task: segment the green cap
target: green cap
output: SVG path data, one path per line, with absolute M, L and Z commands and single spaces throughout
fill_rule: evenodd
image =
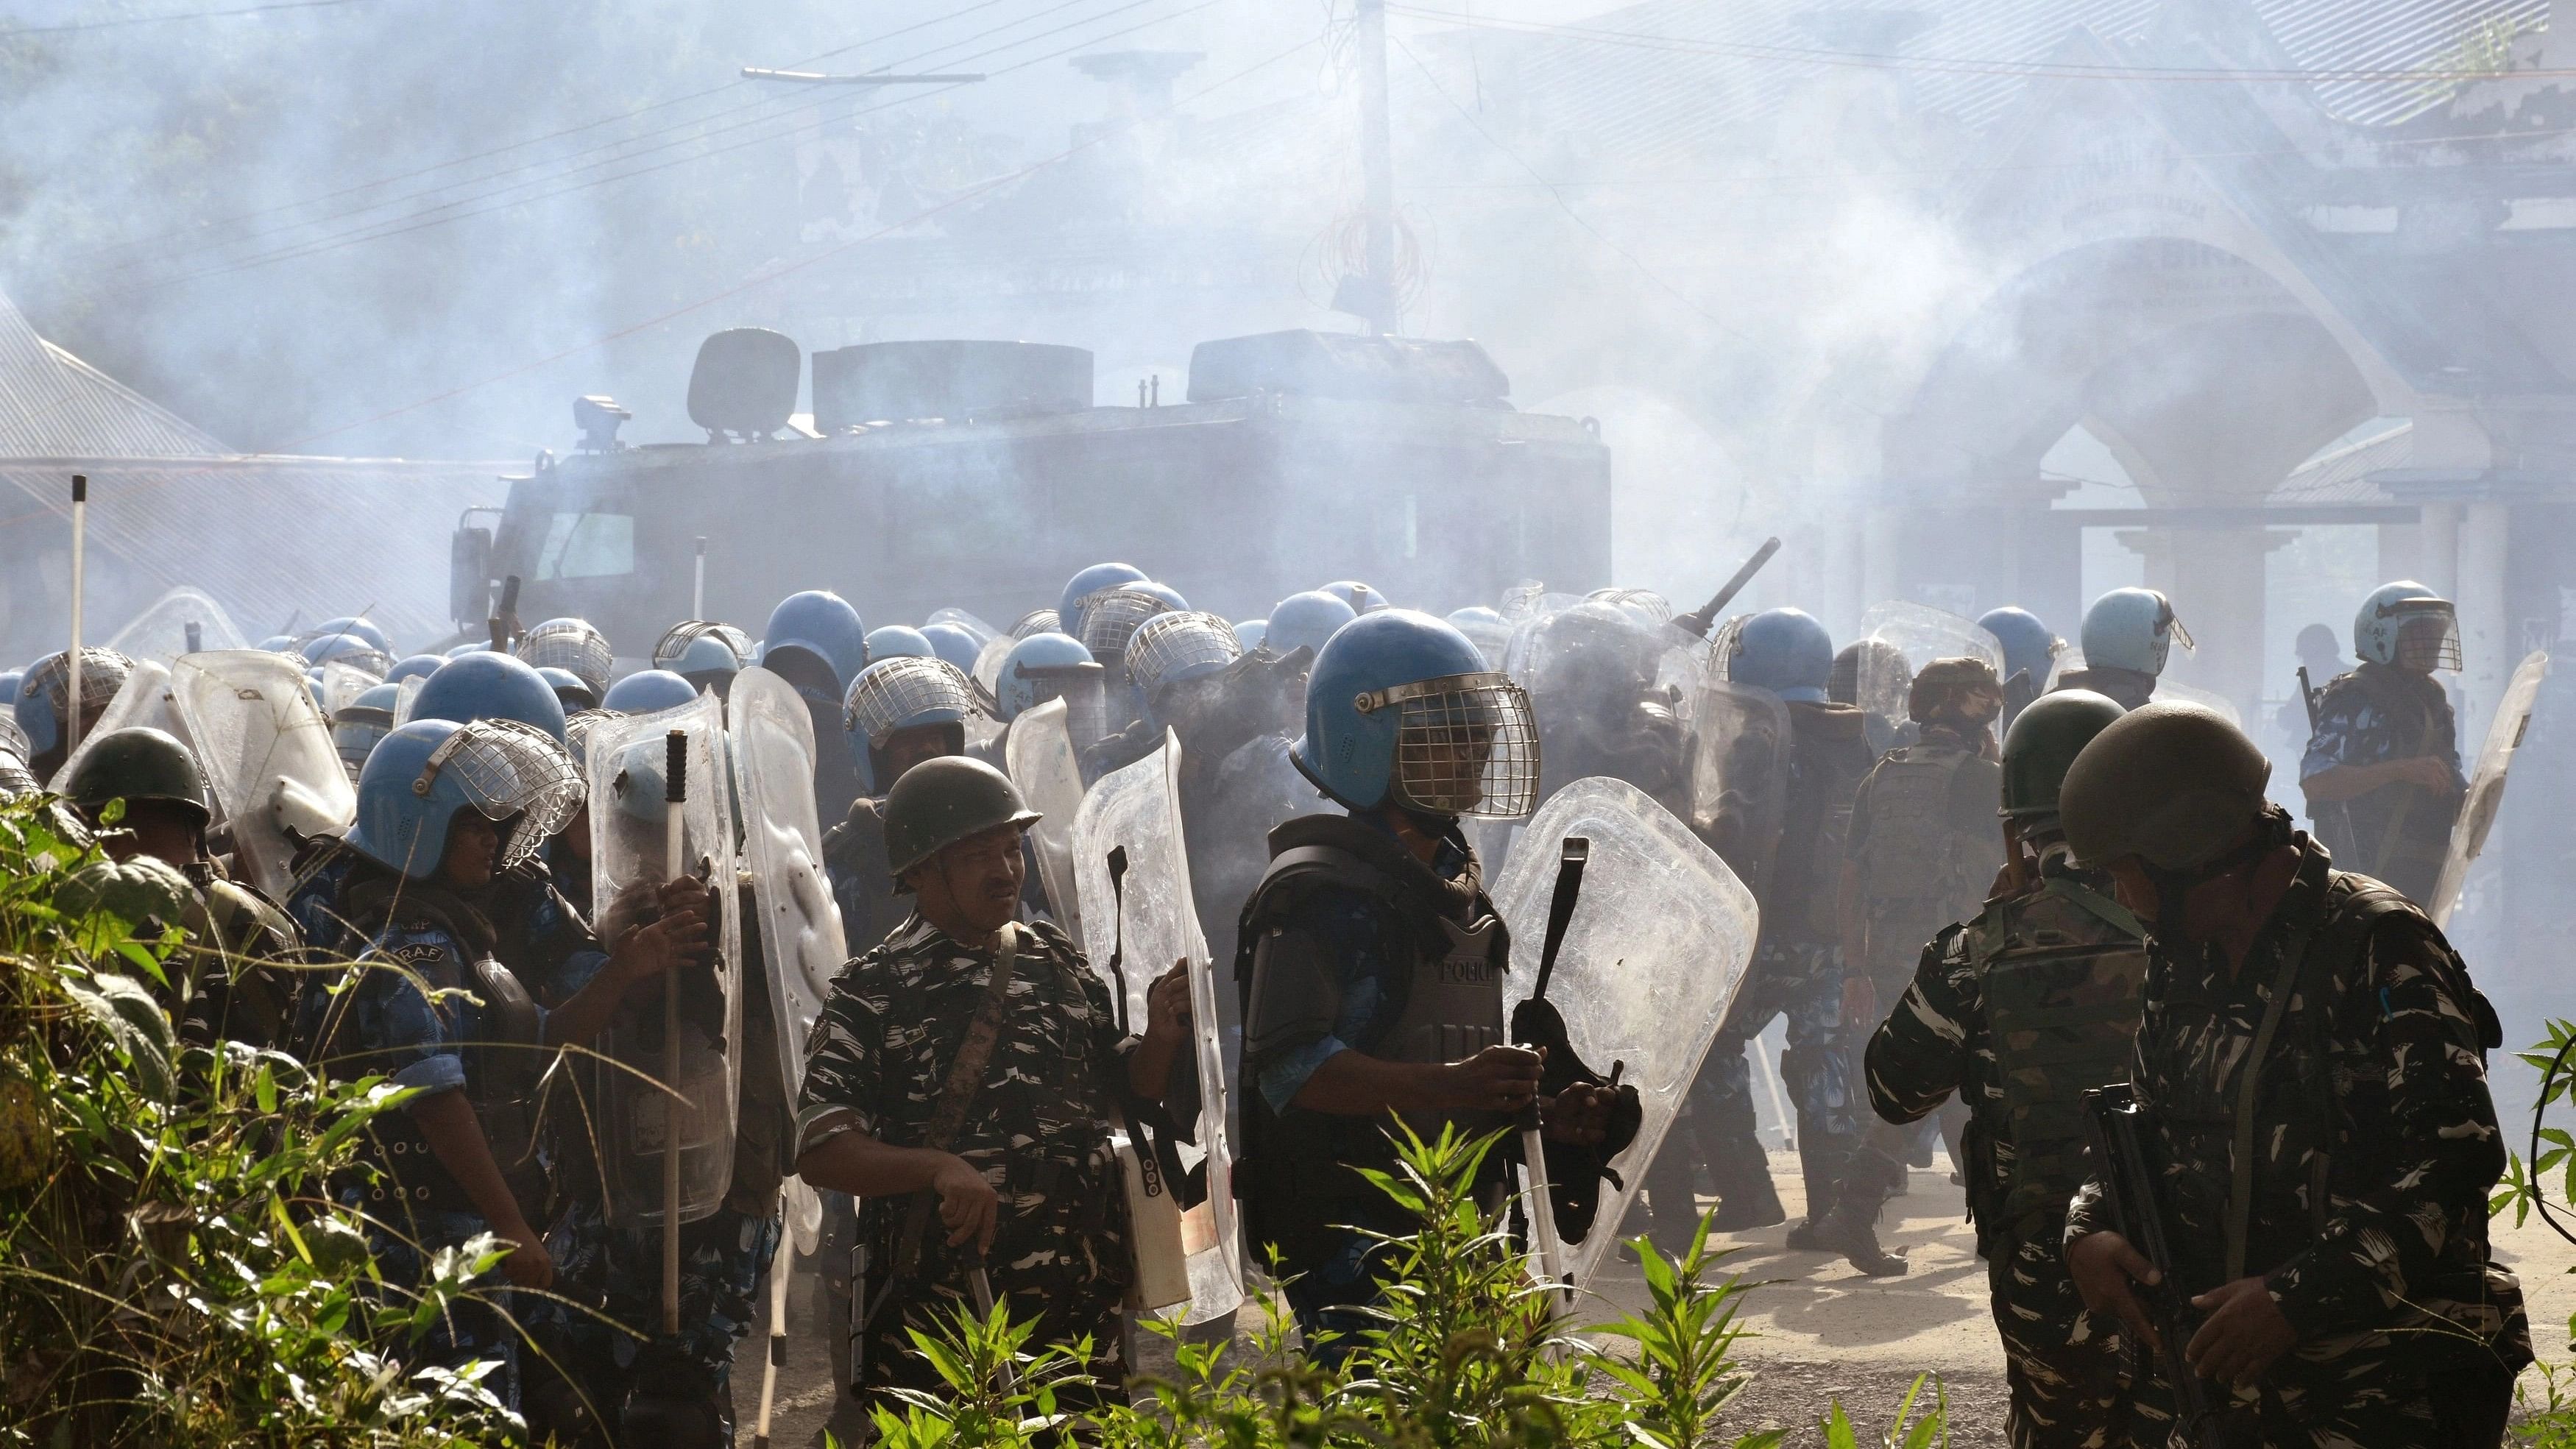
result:
M 90 743 L 73 778 L 65 783 L 63 794 L 77 806 L 92 813 L 114 800 L 168 802 L 194 810 L 201 826 L 212 817 L 198 760 L 188 746 L 164 731 L 146 727 L 127 727 L 104 733 Z
M 2061 787 L 2067 769 L 2086 744 L 2124 713 L 2122 706 L 2108 697 L 2089 690 L 2063 690 L 2043 696 L 2024 708 L 2007 731 L 2002 748 L 2001 815 L 2020 821 L 2055 816 Z
M 950 845 L 1004 825 L 1026 828 L 1042 817 L 1030 809 L 1008 777 L 987 763 L 960 755 L 930 758 L 906 771 L 887 794 L 883 810 L 886 851 L 891 872 L 897 879 Z

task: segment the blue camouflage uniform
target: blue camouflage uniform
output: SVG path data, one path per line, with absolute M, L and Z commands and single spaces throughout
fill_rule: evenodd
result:
M 2396 781 L 2341 801 L 2310 803 L 2318 840 L 2330 850 L 2338 867 L 2385 881 L 2419 903 L 2429 900 L 2448 851 L 2450 832 L 2464 797 L 2453 712 L 2440 682 L 2390 665 L 2367 661 L 2328 683 L 2319 693 L 2316 724 L 2300 765 L 2302 783 L 2336 766 L 2369 766 L 2415 757 L 2431 757 L 2447 767 L 2451 783 L 2441 791 Z

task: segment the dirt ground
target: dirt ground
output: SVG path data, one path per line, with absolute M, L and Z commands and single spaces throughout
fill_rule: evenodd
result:
M 1751 1332 L 1738 1347 L 1754 1378 L 1727 1415 L 1730 1435 L 1774 1427 L 1790 1430 L 1790 1445 L 1820 1445 L 1819 1421 L 1832 1401 L 1842 1402 L 1866 1443 L 1876 1442 L 1919 1374 L 1935 1375 L 1951 1412 L 1951 1444 L 1971 1449 L 2003 1445 L 2004 1388 L 2000 1353 L 1987 1315 L 1984 1266 L 1975 1256 L 1959 1189 L 1950 1183 L 1946 1158 L 1912 1174 L 1909 1193 L 1890 1204 L 1881 1241 L 1904 1248 L 1913 1269 L 1901 1279 L 1869 1279 L 1832 1255 L 1786 1251 L 1786 1225 L 1729 1237 L 1730 1267 L 1755 1285 L 1741 1318 Z M 2537 1346 L 2546 1358 L 2565 1354 L 2568 1318 L 2576 1309 L 2576 1251 L 2535 1219 L 2519 1228 L 2500 1221 L 2494 1230 L 2498 1252 L 2522 1274 Z M 791 1334 L 771 1442 L 785 1449 L 818 1446 L 835 1407 L 817 1300 L 801 1290 L 790 1315 Z M 766 1339 L 755 1333 L 736 1359 L 735 1392 L 742 1445 L 752 1443 Z M 1615 1317 L 1643 1299 L 1634 1269 L 1613 1268 L 1598 1283 L 1603 1317 Z M 1773 1170 L 1793 1222 L 1803 1213 L 1795 1158 L 1785 1153 L 1773 1157 Z

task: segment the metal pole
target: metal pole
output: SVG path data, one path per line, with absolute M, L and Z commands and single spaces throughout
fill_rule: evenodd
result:
M 707 538 L 699 535 L 695 541 L 695 556 L 692 611 L 689 617 L 693 620 L 702 620 L 706 618 L 704 600 Z
M 1395 332 L 1395 285 L 1394 190 L 1389 123 L 1384 0 L 1356 0 L 1357 49 L 1362 111 L 1361 141 L 1365 192 L 1364 266 L 1373 287 L 1368 326 L 1373 335 Z
M 770 1266 L 771 1288 L 768 1355 L 764 1367 L 753 1449 L 769 1449 L 776 1383 L 786 1358 L 788 1300 L 796 1253 L 792 1231 L 785 1222 L 791 1214 L 787 1186 L 782 1182 L 779 1203 L 782 1231 L 779 1246 Z
M 681 1206 L 680 1125 L 684 1102 L 677 1092 L 684 1062 L 681 1044 L 680 988 L 676 967 L 664 977 L 664 1008 L 665 1126 L 662 1168 L 662 1332 L 675 1337 L 679 1330 L 680 1210 Z M 665 885 L 683 872 L 684 830 L 688 734 L 676 728 L 667 734 L 666 781 Z
M 83 603 L 85 586 L 85 527 L 88 481 L 84 474 L 72 476 L 69 627 L 70 633 L 67 661 L 66 704 L 61 728 L 66 759 L 78 747 L 81 733 Z

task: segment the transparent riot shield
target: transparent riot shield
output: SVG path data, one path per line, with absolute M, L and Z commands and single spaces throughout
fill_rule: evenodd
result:
M 1586 1062 L 1604 1073 L 1623 1063 L 1622 1081 L 1637 1087 L 1644 1115 L 1637 1136 L 1610 1164 L 1625 1186 L 1608 1187 L 1591 1233 L 1567 1249 L 1573 1284 L 1587 1287 L 1611 1246 L 1742 982 L 1758 929 L 1758 911 L 1751 893 L 1718 856 L 1650 797 L 1623 782 L 1593 776 L 1570 784 L 1541 805 L 1491 894 L 1513 937 L 1506 1000 L 1516 1006 L 1535 981 L 1563 839 L 1580 835 L 1590 841 L 1588 870 L 1547 994 L 1566 1022 L 1569 1041 Z
M 417 695 L 425 685 L 426 675 L 413 675 L 404 679 L 397 687 L 397 696 L 393 716 L 394 725 L 398 727 L 409 722 L 416 704 Z
M 661 992 L 634 992 L 596 1045 L 604 1057 L 598 1102 L 601 1169 L 612 1223 L 657 1228 L 662 1219 L 662 1154 L 675 1137 L 681 1157 L 681 1221 L 701 1220 L 721 1206 L 732 1177 L 741 1041 L 739 892 L 733 889 L 733 814 L 720 707 L 711 692 L 673 710 L 602 722 L 593 734 L 590 807 L 595 899 L 605 935 L 632 911 L 666 880 L 665 738 L 674 729 L 688 734 L 683 823 L 683 868 L 708 880 L 719 920 L 711 936 L 717 948 L 713 972 L 693 966 L 670 978 L 682 992 L 681 1058 L 675 1077 L 663 1041 Z
M 997 702 L 999 698 L 998 689 L 1000 672 L 1017 640 L 1009 636 L 998 636 L 986 641 L 980 649 L 971 678 L 985 701 Z
M 1141 1033 L 1147 1018 L 1147 989 L 1175 960 L 1188 959 L 1195 1033 L 1194 1056 L 1201 1090 L 1196 1149 L 1204 1156 L 1206 1196 L 1183 1214 L 1182 1226 L 1191 1290 L 1186 1322 L 1207 1322 L 1232 1312 L 1244 1299 L 1240 1234 L 1232 1188 L 1228 1106 L 1214 971 L 1192 898 L 1177 792 L 1181 747 L 1168 729 L 1164 744 L 1143 759 L 1103 776 L 1081 803 L 1071 842 L 1085 930 L 1083 938 L 1087 958 L 1108 983 L 1130 1029 Z
M 209 597 L 193 588 L 181 587 L 169 591 L 145 609 L 108 641 L 108 646 L 136 660 L 152 659 L 168 666 L 190 652 L 245 649 L 249 645 L 224 610 Z
M 367 689 L 382 682 L 381 677 L 355 665 L 333 660 L 323 664 L 320 703 L 326 717 L 336 719 L 341 711 Z
M 734 677 L 728 711 L 745 860 L 752 876 L 762 946 L 784 1082 L 792 1096 L 800 1087 L 807 1037 L 848 954 L 841 919 L 822 863 L 821 832 L 813 791 L 815 749 L 809 713 L 796 689 L 777 674 L 752 666 Z
M 2508 683 L 2490 723 L 2485 742 L 2471 770 L 2462 807 L 2453 824 L 2447 853 L 2430 900 L 2422 903 L 2437 925 L 2446 927 L 2457 905 L 2469 866 L 2482 853 L 2501 805 L 2511 761 L 2527 732 L 2551 660 L 2545 651 L 2535 651 L 2523 660 Z
M 206 651 L 181 657 L 171 671 L 170 699 L 197 753 L 208 783 L 232 829 L 237 853 L 260 888 L 281 901 L 292 891 L 291 861 L 302 839 L 344 832 L 355 818 L 356 795 L 322 712 L 309 690 L 301 660 L 259 649 Z
M 183 722 L 178 719 L 170 698 L 170 669 L 154 658 L 137 658 L 129 675 L 76 749 L 69 755 L 56 775 L 57 782 L 68 782 L 98 739 L 115 730 L 137 726 L 161 729 L 185 742 L 189 739 Z
M 951 607 L 934 610 L 925 621 L 925 625 L 952 624 L 965 629 L 976 639 L 979 645 L 988 644 L 997 637 L 1002 637 L 1002 632 L 969 611 Z
M 1056 698 L 1023 713 L 1013 723 L 1006 741 L 1006 771 L 1030 807 L 1042 814 L 1030 835 L 1045 895 L 1058 924 L 1077 942 L 1085 939 L 1072 853 L 1074 826 L 1084 795 L 1079 759 L 1067 729 L 1068 701 Z
M 1892 647 L 1862 652 L 1855 703 L 1865 712 L 1886 720 L 1902 721 L 1908 718 L 1908 693 L 1913 676 L 1938 658 L 1972 657 L 1985 661 L 2002 678 L 2003 658 L 2000 642 L 1987 630 L 1967 618 L 1927 605 L 1903 601 L 1886 601 L 1871 606 L 1862 616 L 1860 636 Z
M 1785 704 L 1771 691 L 1715 679 L 1703 686 L 1694 704 L 1695 753 L 1692 763 L 1693 825 L 1751 890 L 1760 891 L 1767 881 L 1784 824 L 1793 728 Z

